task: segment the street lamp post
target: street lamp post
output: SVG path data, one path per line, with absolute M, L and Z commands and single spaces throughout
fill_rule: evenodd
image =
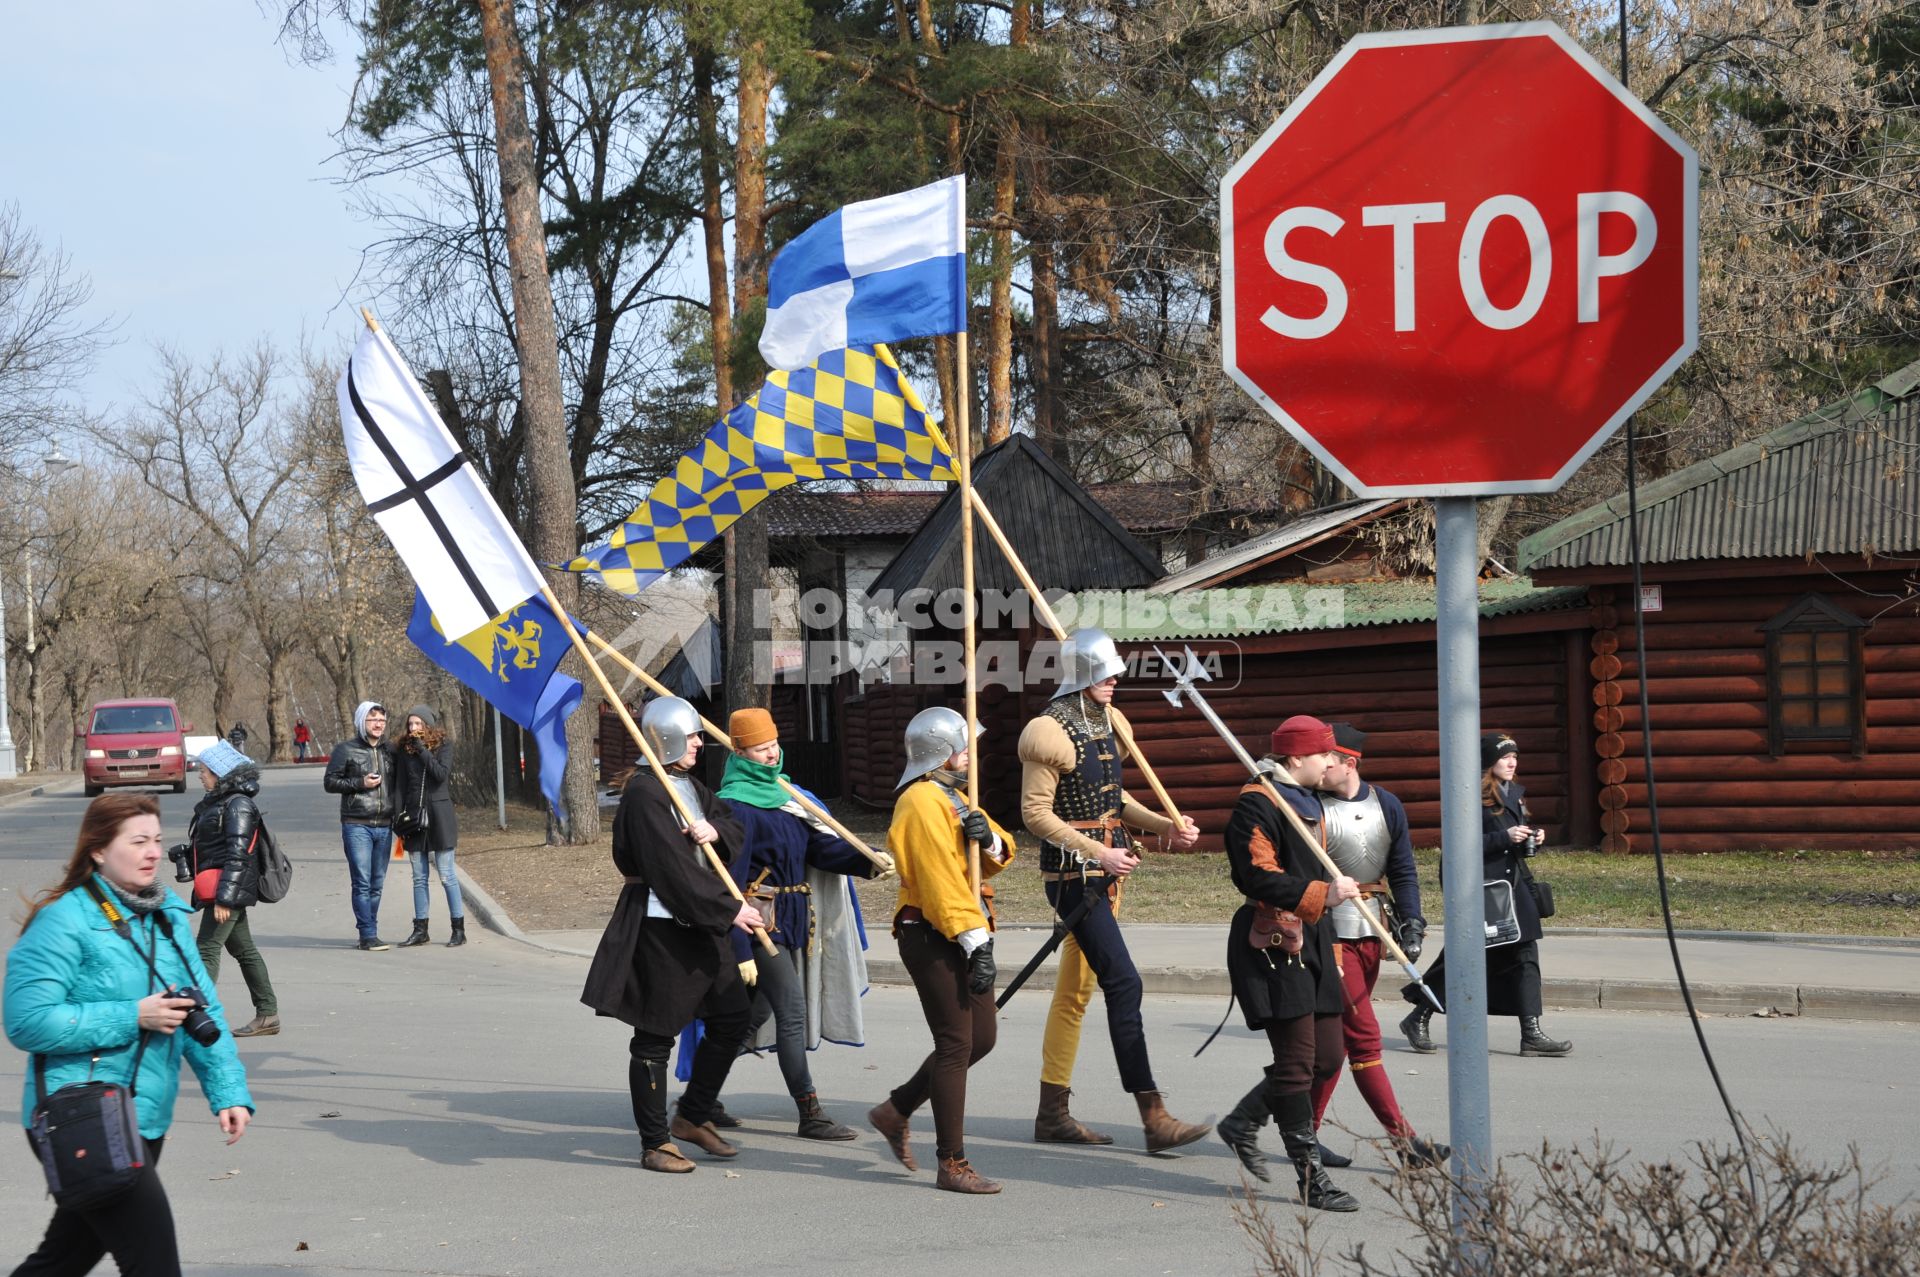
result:
M 17 753 L 9 722 L 6 665 L 4 654 L 5 617 L 4 608 L 4 589 L 0 587 L 0 779 L 9 779 L 18 776 Z M 36 650 L 31 571 L 31 547 L 26 552 L 27 656 L 30 663 Z M 56 478 L 79 463 L 60 454 L 57 446 L 43 459 L 42 466 L 50 476 Z

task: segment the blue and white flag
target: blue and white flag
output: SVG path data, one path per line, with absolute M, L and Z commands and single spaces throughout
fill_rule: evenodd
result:
M 955 176 L 905 193 L 847 205 L 792 239 L 769 266 L 767 314 L 759 348 L 770 367 L 791 372 L 811 365 L 821 354 L 839 349 L 965 331 L 967 311 L 965 177 Z

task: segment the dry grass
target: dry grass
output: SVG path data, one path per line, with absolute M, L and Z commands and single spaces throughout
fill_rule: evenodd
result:
M 1685 929 L 1920 937 L 1920 853 L 1777 852 L 1668 857 L 1676 926 Z M 463 810 L 460 861 L 525 929 L 598 928 L 609 914 L 621 884 L 611 865 L 609 837 L 589 847 L 548 847 L 544 816 L 526 809 L 509 808 L 509 831 L 495 831 L 492 808 Z M 1549 851 L 1533 861 L 1536 874 L 1553 885 L 1559 910 L 1551 926 L 1654 927 L 1661 925 L 1652 857 Z M 1225 923 L 1239 903 L 1221 854 L 1152 855 L 1131 878 L 1123 903 L 1127 920 L 1149 923 Z M 994 880 L 997 916 L 1007 923 L 1044 923 L 1051 915 L 1030 855 Z M 1437 930 L 1442 918 L 1437 851 L 1418 852 L 1427 917 Z M 896 896 L 895 883 L 861 883 L 858 892 L 870 923 L 890 919 Z M 884 845 L 884 818 L 850 804 L 849 826 L 873 845 Z

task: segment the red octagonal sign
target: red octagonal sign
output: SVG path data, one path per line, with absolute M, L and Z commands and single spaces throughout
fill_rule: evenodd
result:
M 1366 35 L 1352 40 L 1221 182 L 1225 370 L 1359 494 L 1471 496 L 1555 490 L 1697 346 L 1697 159 L 1690 149 L 1556 25 L 1541 23 Z

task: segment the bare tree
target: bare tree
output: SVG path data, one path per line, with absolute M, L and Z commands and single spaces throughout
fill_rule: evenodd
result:
M 0 204 L 0 457 L 29 435 L 47 434 L 63 413 L 58 401 L 85 374 L 113 325 L 107 320 L 88 321 L 83 314 L 93 294 L 89 279 L 75 271 L 67 254 L 46 247 L 22 221 L 17 204 Z

